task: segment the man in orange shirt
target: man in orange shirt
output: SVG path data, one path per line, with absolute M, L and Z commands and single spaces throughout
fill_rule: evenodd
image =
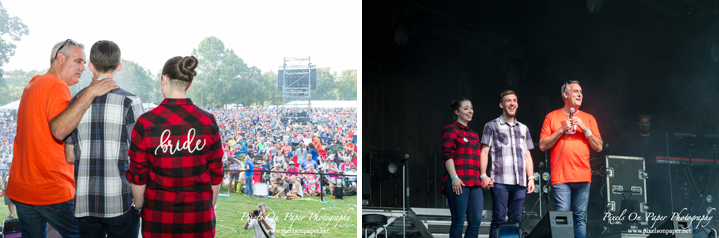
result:
M 567 81 L 562 87 L 563 108 L 550 112 L 545 118 L 541 131 L 539 144 L 542 151 L 551 149 L 550 163 L 552 175 L 551 182 L 554 195 L 556 209 L 562 211 L 573 211 L 574 219 L 574 231 L 575 237 L 582 238 L 586 237 L 586 215 L 591 179 L 591 173 L 589 161 L 590 155 L 590 148 L 600 153 L 603 143 L 594 117 L 588 113 L 578 110 L 583 100 L 582 88 L 576 80 Z
M 317 150 L 316 152 L 324 158 L 326 158 L 326 152 L 324 147 L 321 142 L 321 141 L 317 136 L 317 134 L 312 134 L 312 143 L 315 147 Z
M 345 153 L 348 154 L 349 154 L 349 152 L 354 150 L 355 146 L 354 144 L 353 144 L 351 139 L 347 139 L 345 145 L 344 144 Z
M 51 56 L 51 66 L 46 74 L 33 77 L 24 90 L 18 110 L 18 119 L 16 139 L 14 141 L 14 153 L 9 182 L 6 189 L 6 194 L 16 206 L 23 236 L 32 237 L 44 237 L 46 233 L 46 223 L 50 223 L 63 237 L 79 237 L 78 225 L 74 213 L 74 184 L 73 161 L 66 159 L 63 140 L 74 130 L 94 98 L 120 87 L 111 79 L 98 80 L 93 79 L 91 85 L 86 88 L 86 93 L 79 97 L 74 104 L 68 107 L 71 96 L 68 86 L 78 83 L 85 66 L 86 59 L 83 45 L 69 39 L 54 45 Z

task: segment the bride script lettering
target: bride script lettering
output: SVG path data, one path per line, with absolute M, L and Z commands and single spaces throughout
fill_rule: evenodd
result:
M 170 154 L 174 154 L 176 152 L 181 150 L 186 149 L 191 153 L 198 150 L 202 150 L 206 144 L 206 140 L 204 138 L 202 146 L 200 146 L 200 140 L 196 141 L 194 148 L 195 149 L 191 148 L 191 144 L 194 139 L 195 133 L 195 129 L 191 128 L 188 132 L 187 137 L 187 141 L 183 142 L 180 148 L 180 140 L 177 140 L 176 144 L 173 149 L 172 143 L 170 140 L 171 134 L 169 129 L 164 130 L 160 138 L 160 146 L 155 149 L 155 155 L 157 155 L 158 149 L 162 149 L 162 153 L 166 153 L 169 149 Z

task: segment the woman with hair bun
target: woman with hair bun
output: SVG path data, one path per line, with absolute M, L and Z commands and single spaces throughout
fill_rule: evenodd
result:
M 160 105 L 139 117 L 131 134 L 130 159 L 130 168 L 125 174 L 131 182 L 134 209 L 139 210 L 142 221 L 142 237 L 214 237 L 216 220 L 214 209 L 223 175 L 222 161 L 223 153 L 221 135 L 214 115 L 194 105 L 190 99 L 186 97 L 186 91 L 190 88 L 198 62 L 194 56 L 182 57 L 178 56 L 169 59 L 164 65 L 160 82 L 161 92 L 165 98 Z
M 482 217 L 483 195 L 479 171 L 480 167 L 480 137 L 468 125 L 473 115 L 473 108 L 471 103 L 468 99 L 461 97 L 451 102 L 450 106 L 456 119 L 452 124 L 445 126 L 442 136 L 442 157 L 447 173 L 443 176 L 441 193 L 447 197 L 452 219 L 449 234 L 451 238 L 461 238 L 465 217 L 467 218 L 468 226 L 464 237 L 478 238 L 480 222 Z

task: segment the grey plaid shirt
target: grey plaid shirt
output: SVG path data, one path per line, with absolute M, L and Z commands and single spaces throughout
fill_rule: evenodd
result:
M 494 183 L 513 185 L 527 186 L 527 176 L 525 166 L 525 152 L 534 148 L 534 146 L 528 129 L 524 124 L 520 123 L 515 119 L 515 122 L 511 124 L 507 122 L 501 116 L 487 123 L 486 122 L 482 135 L 481 144 L 489 146 L 489 153 L 491 160 L 491 169 L 489 175 L 493 180 Z
M 104 95 L 95 98 L 76 128 L 65 141 L 66 144 L 75 145 L 75 181 L 76 185 L 75 206 L 75 217 L 82 217 L 89 216 L 107 218 L 118 217 L 131 209 L 132 199 L 131 186 L 124 173 L 129 169 L 129 159 L 128 155 L 130 139 L 130 134 L 138 118 L 144 111 L 140 98 L 122 89 L 115 89 Z M 72 98 L 70 105 L 83 93 L 84 88 Z

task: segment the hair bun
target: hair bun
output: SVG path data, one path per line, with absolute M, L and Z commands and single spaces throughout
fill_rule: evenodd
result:
M 197 74 L 194 70 L 197 66 L 198 62 L 196 58 L 193 56 L 187 56 L 183 58 L 182 59 L 179 64 L 179 68 L 180 72 L 188 76 L 193 77 Z

